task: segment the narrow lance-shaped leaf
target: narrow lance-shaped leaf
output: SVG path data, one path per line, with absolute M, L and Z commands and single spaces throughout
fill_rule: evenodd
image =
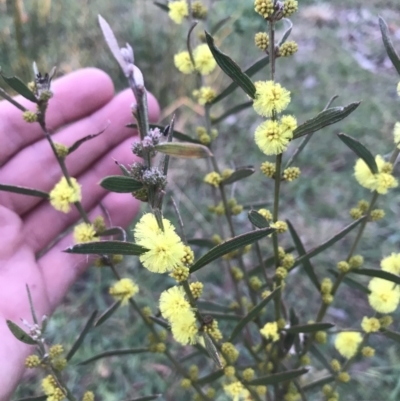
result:
M 354 269 L 350 271 L 350 273 L 368 276 L 371 277 L 375 277 L 383 279 L 394 283 L 398 285 L 400 285 L 400 277 L 392 273 L 381 270 L 373 269 Z
M 382 17 L 379 17 L 379 23 L 382 36 L 382 39 L 387 53 L 391 61 L 400 76 L 400 60 L 398 55 L 394 48 L 392 41 L 389 34 L 389 30 L 387 25 L 385 21 L 384 21 Z
M 47 395 L 43 395 L 41 396 L 37 396 L 21 398 L 14 401 L 46 401 L 47 399 Z
M 121 301 L 116 301 L 108 308 L 102 313 L 96 321 L 94 325 L 94 327 L 98 327 L 106 321 L 114 314 L 121 304 Z
M 265 306 L 275 297 L 277 293 L 280 289 L 280 287 L 279 287 L 272 292 L 257 305 L 253 308 L 251 310 L 235 327 L 233 330 L 231 335 L 229 339 L 230 342 L 233 342 L 236 337 L 249 322 L 255 319 Z
M 268 385 L 275 384 L 295 379 L 295 378 L 307 373 L 309 370 L 305 368 L 301 368 L 303 369 L 299 369 L 287 371 L 280 373 L 273 374 L 255 379 L 252 380 L 247 383 L 250 385 Z
M 166 12 L 169 12 L 169 8 L 166 4 L 159 1 L 153 1 L 153 4 L 160 8 L 162 10 Z
M 351 231 L 359 225 L 365 218 L 365 216 L 355 221 L 350 224 L 341 231 L 322 244 L 306 253 L 306 254 L 301 256 L 296 260 L 294 265 L 291 269 L 297 266 L 305 260 L 311 259 L 313 257 L 322 252 L 347 235 Z
M 254 101 L 247 101 L 247 102 L 237 105 L 226 111 L 222 114 L 219 116 L 211 119 L 211 123 L 213 124 L 217 124 L 219 123 L 231 115 L 236 114 L 252 106 L 253 102 Z
M 264 57 L 255 62 L 255 63 L 245 70 L 244 73 L 246 74 L 250 77 L 265 67 L 269 64 L 269 56 L 264 56 Z M 233 82 L 215 98 L 212 100 L 211 105 L 215 104 L 223 99 L 232 93 L 233 91 L 239 87 L 239 85 L 235 82 Z
M 268 228 L 270 225 L 267 219 L 258 212 L 254 210 L 250 210 L 248 214 L 249 221 L 256 227 L 259 228 Z
M 289 333 L 309 333 L 319 331 L 324 331 L 334 327 L 334 324 L 328 323 L 311 323 L 313 324 L 300 325 L 292 326 L 288 328 L 286 328 L 283 330 Z
M 228 305 L 222 305 L 215 302 L 209 301 L 197 301 L 197 306 L 203 313 L 203 310 L 209 311 L 224 312 L 231 312 L 232 310 L 230 306 Z M 206 314 L 209 312 L 204 312 Z
M 307 121 L 296 128 L 293 133 L 293 139 L 295 139 L 303 136 L 317 131 L 325 127 L 333 124 L 340 121 L 346 117 L 350 114 L 359 106 L 360 102 L 356 102 L 348 105 L 344 107 L 336 107 L 327 109 L 318 114 L 317 116 Z
M 206 248 L 211 248 L 215 246 L 215 244 L 212 240 L 199 238 L 188 239 L 188 244 Z
M 150 395 L 137 398 L 126 400 L 129 401 L 150 401 L 155 400 L 161 397 L 163 395 L 161 394 L 152 394 L 154 395 Z
M 287 23 L 288 27 L 284 33 L 280 41 L 279 42 L 279 46 L 286 42 L 286 41 L 289 37 L 291 33 L 293 26 L 293 24 L 289 19 L 285 18 L 282 20 L 285 21 Z
M 148 251 L 147 249 L 140 246 L 134 243 L 118 241 L 101 241 L 97 242 L 91 242 L 79 244 L 67 248 L 64 252 L 68 253 L 81 254 L 95 254 L 100 255 L 109 254 L 113 255 L 115 254 L 130 255 L 134 255 L 138 256 Z
M 226 320 L 237 321 L 242 319 L 244 317 L 242 316 L 237 314 L 231 313 L 208 311 L 204 311 L 204 313 L 218 320 Z
M 215 45 L 213 37 L 205 30 L 206 40 L 208 45 L 217 63 L 224 72 L 246 92 L 251 98 L 255 97 L 256 88 L 251 80 L 230 57 L 220 51 Z
M 335 373 L 334 372 L 330 363 L 329 362 L 315 344 L 312 344 L 310 348 L 310 351 L 313 356 L 331 373 Z
M 369 150 L 361 143 L 352 137 L 342 133 L 338 134 L 338 136 L 342 141 L 344 143 L 360 158 L 366 163 L 372 174 L 378 174 L 378 168 L 375 159 Z
M 213 35 L 214 35 L 232 18 L 229 16 L 220 20 L 212 27 L 210 32 L 212 36 Z
M 95 138 L 100 135 L 106 130 L 104 128 L 103 130 L 95 134 L 91 134 L 84 137 L 75 142 L 68 150 L 68 154 L 72 153 L 73 152 L 79 148 L 82 144 L 90 140 Z
M 6 323 L 9 329 L 14 336 L 15 338 L 24 343 L 30 345 L 36 345 L 38 341 L 36 341 L 21 328 L 16 324 L 10 320 L 6 320 Z
M 252 166 L 243 166 L 245 167 L 240 167 L 236 168 L 234 172 L 228 177 L 222 181 L 222 184 L 225 185 L 231 184 L 238 181 L 246 178 L 250 176 L 255 173 L 255 168 Z
M 293 226 L 289 220 L 286 220 L 288 224 L 289 230 L 291 235 L 297 251 L 300 257 L 306 254 L 306 252 L 301 240 Z M 318 278 L 314 272 L 314 268 L 311 263 L 309 259 L 305 259 L 303 262 L 303 266 L 305 271 L 307 275 L 318 291 L 320 290 L 320 284 Z
M 396 343 L 400 343 L 400 333 L 396 332 L 386 329 L 382 329 L 380 332 L 385 336 L 388 338 L 393 339 L 391 340 L 398 342 Z
M 211 373 L 208 375 L 198 379 L 197 382 L 200 386 L 207 384 L 212 383 L 220 378 L 224 375 L 224 371 L 222 369 Z
M 0 71 L 0 74 L 6 83 L 19 94 L 32 102 L 37 103 L 38 101 L 35 96 L 33 92 L 17 77 L 8 77 L 4 76 Z
M 330 375 L 314 381 L 303 386 L 303 391 L 307 391 L 311 390 L 315 388 L 320 388 L 324 385 L 329 383 L 335 380 L 335 375 Z
M 354 289 L 356 289 L 366 294 L 370 294 L 371 292 L 367 287 L 349 277 L 349 275 L 347 275 L 343 277 L 342 282 L 350 287 Z M 335 276 L 336 278 L 339 276 L 339 272 L 333 269 L 328 269 L 328 272 Z
M 85 365 L 89 363 L 103 358 L 115 356 L 133 355 L 142 353 L 149 352 L 149 348 L 132 348 L 130 349 L 120 349 L 107 351 L 103 352 L 83 361 L 78 363 L 78 365 Z
M 224 242 L 218 245 L 213 248 L 199 259 L 191 266 L 190 271 L 192 273 L 207 265 L 213 261 L 224 255 L 228 253 L 236 250 L 254 242 L 268 235 L 273 233 L 275 230 L 272 228 L 265 229 L 257 230 L 240 235 Z
M 131 177 L 121 176 L 108 176 L 101 180 L 100 184 L 103 188 L 108 190 L 112 192 L 121 193 L 130 193 L 134 191 L 141 189 L 144 185 L 140 182 L 135 180 Z
M 199 144 L 194 143 L 176 142 L 171 143 L 163 143 L 155 146 L 155 149 L 160 152 L 168 155 L 183 158 L 207 158 L 212 156 L 211 151 L 206 146 Z
M 44 199 L 48 199 L 49 197 L 49 193 L 42 191 L 25 187 L 9 185 L 4 184 L 0 184 L 0 191 L 10 192 L 15 193 L 31 196 L 39 197 Z
M 74 343 L 67 355 L 66 358 L 68 362 L 73 356 L 82 344 L 85 338 L 88 333 L 93 327 L 94 322 L 97 315 L 97 310 L 91 314 L 82 331 L 77 338 Z
M 110 26 L 104 18 L 100 15 L 98 15 L 98 20 L 105 40 L 111 52 L 116 60 L 120 66 L 125 75 L 125 76 L 129 76 L 128 67 L 127 69 L 127 64 L 123 58 L 118 43 Z

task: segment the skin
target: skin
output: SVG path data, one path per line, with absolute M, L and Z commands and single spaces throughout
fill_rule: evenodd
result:
M 24 360 L 34 349 L 16 340 L 6 325 L 6 318 L 25 328 L 21 323 L 21 318 L 32 322 L 25 284 L 29 284 L 37 316 L 50 315 L 61 302 L 71 286 L 88 266 L 87 257 L 80 255 L 73 255 L 61 252 L 73 243 L 72 235 L 65 236 L 38 260 L 35 255 L 48 246 L 50 242 L 80 218 L 74 207 L 68 215 L 54 210 L 48 201 L 44 201 L 39 198 L 0 191 L 0 401 L 9 400 L 24 371 Z M 139 205 L 130 195 L 109 193 L 97 184 L 105 175 L 121 175 L 120 171 L 114 160 L 126 165 L 133 162 L 131 149 L 133 130 L 125 128 L 125 124 L 132 121 L 130 106 L 135 101 L 132 93 L 129 89 L 114 96 L 114 87 L 108 75 L 98 69 L 88 68 L 70 74 L 54 82 L 52 88 L 54 95 L 50 101 L 46 119 L 48 128 L 53 132 L 53 140 L 69 146 L 79 139 L 89 134 L 99 132 L 109 124 L 105 132 L 95 139 L 82 145 L 78 150 L 67 157 L 66 163 L 71 176 L 75 177 L 82 186 L 82 205 L 91 218 L 102 214 L 99 203 L 103 204 L 109 212 L 113 225 L 126 226 L 138 211 Z M 22 120 L 21 111 L 6 101 L 1 101 L 0 109 L 0 183 L 24 186 L 49 192 L 61 177 L 61 170 L 38 124 L 29 124 Z M 150 120 L 158 120 L 159 106 L 153 96 L 148 94 Z M 16 100 L 33 111 L 35 107 L 27 100 L 17 96 Z

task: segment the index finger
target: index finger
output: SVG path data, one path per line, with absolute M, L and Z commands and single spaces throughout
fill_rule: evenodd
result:
M 104 72 L 95 68 L 85 68 L 69 74 L 55 81 L 52 88 L 54 95 L 49 104 L 46 119 L 48 129 L 52 131 L 88 115 L 100 108 L 110 101 L 114 94 L 113 84 L 109 76 Z M 0 166 L 6 163 L 12 156 L 25 147 L 43 138 L 43 132 L 38 124 L 28 124 L 23 120 L 21 111 L 7 101 L 1 101 L 0 106 L 0 144 Z M 35 104 L 20 96 L 16 96 L 16 100 L 30 110 L 34 110 Z

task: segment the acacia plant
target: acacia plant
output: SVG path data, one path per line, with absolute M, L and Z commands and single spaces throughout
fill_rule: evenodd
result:
M 98 256 L 95 265 L 111 269 L 116 281 L 108 289 L 115 302 L 98 317 L 93 313 L 73 347 L 65 354 L 61 344 L 52 345 L 46 335 L 46 324 L 36 317 L 31 297 L 32 322 L 26 322 L 27 332 L 9 320 L 8 325 L 18 340 L 36 346 L 36 353 L 26 358 L 26 367 L 44 369 L 46 375 L 42 382 L 43 398 L 50 401 L 103 399 L 92 388 L 79 395 L 67 383 L 68 362 L 84 344 L 86 334 L 105 321 L 124 305 L 131 308 L 148 329 L 148 340 L 137 349 L 109 350 L 84 362 L 89 363 L 106 356 L 139 353 L 151 359 L 155 352 L 180 376 L 180 385 L 174 391 L 177 399 L 187 399 L 189 393 L 196 400 L 216 399 L 286 401 L 309 400 L 311 391 L 320 391 L 319 400 L 338 401 L 341 385 L 351 380 L 351 368 L 358 359 L 374 357 L 375 350 L 369 344 L 371 337 L 378 336 L 400 342 L 400 334 L 389 329 L 400 300 L 400 252 L 383 257 L 380 269 L 366 267 L 369 261 L 356 252 L 366 226 L 384 217 L 384 210 L 377 208 L 377 202 L 399 184 L 393 173 L 400 146 L 400 122 L 394 125 L 394 149 L 390 156 L 374 155 L 359 141 L 344 133 L 337 136 L 357 157 L 354 169 L 355 180 L 370 192 L 369 200 L 361 199 L 350 212 L 349 224 L 326 241 L 306 250 L 302 238 L 280 208 L 282 201 L 281 188 L 302 179 L 300 168 L 295 166 L 298 156 L 318 131 L 347 117 L 359 106 L 359 102 L 333 107 L 334 96 L 318 115 L 304 122 L 286 112 L 292 98 L 284 83 L 275 79 L 281 57 L 293 57 L 299 46 L 293 41 L 288 41 L 292 28 L 289 18 L 299 8 L 296 0 L 254 0 L 254 18 L 264 19 L 265 31 L 255 33 L 255 44 L 263 56 L 245 71 L 217 46 L 218 29 L 201 31 L 201 24 L 208 26 L 210 13 L 202 2 L 189 0 L 153 2 L 177 24 L 187 23 L 187 37 L 181 39 L 182 51 L 173 57 L 179 73 L 192 76 L 197 89 L 192 94 L 204 111 L 196 136 L 175 131 L 175 115 L 166 126 L 149 124 L 145 80 L 135 63 L 133 48 L 128 44 L 121 49 L 108 23 L 100 15 L 99 22 L 108 46 L 123 72 L 136 100 L 132 108 L 133 122 L 126 122 L 139 133 L 132 146 L 132 165 L 120 165 L 122 175 L 105 177 L 100 184 L 106 189 L 131 196 L 143 203 L 145 210 L 133 230 L 134 241 L 129 241 L 122 228 L 109 226 L 102 215 L 91 221 L 81 204 L 81 186 L 66 170 L 65 159 L 96 134 L 84 138 L 70 147 L 54 142 L 46 127 L 46 108 L 52 97 L 51 80 L 54 73 L 41 75 L 34 66 L 35 81 L 26 85 L 17 78 L 2 76 L 11 87 L 37 105 L 36 112 L 28 111 L 2 90 L 0 94 L 21 110 L 21 116 L 26 122 L 40 124 L 60 166 L 60 181 L 50 192 L 1 184 L 0 190 L 45 198 L 61 213 L 68 213 L 73 206 L 79 210 L 82 220 L 74 228 L 75 242 L 65 252 Z M 167 183 L 174 158 L 189 158 L 195 167 L 198 159 L 205 159 L 210 170 L 204 179 L 214 203 L 210 208 L 215 220 L 216 234 L 210 237 L 190 239 L 193 233 L 188 232 L 178 207 L 167 208 L 165 200 L 173 198 Z M 224 168 L 230 155 L 215 154 L 215 141 L 226 141 L 228 133 L 217 131 L 218 124 L 230 115 L 251 107 L 258 126 L 249 136 L 245 151 L 262 152 L 266 157 L 260 166 Z M 369 301 L 371 312 L 350 329 L 326 321 L 326 316 L 342 285 L 356 286 Z M 229 186 L 240 187 L 244 180 L 251 180 L 255 171 L 263 173 L 266 189 L 264 202 L 272 207 L 248 211 L 248 224 L 238 223 L 235 216 L 245 213 L 242 205 L 228 195 Z M 152 289 L 159 308 L 139 307 L 141 283 L 118 267 L 125 254 L 137 257 L 148 274 L 163 274 L 166 278 L 163 287 Z M 312 322 L 298 314 L 297 307 L 286 299 L 291 290 L 286 278 L 295 273 L 304 275 L 320 304 Z M 233 291 L 213 302 L 202 294 L 208 284 L 206 272 L 197 278 L 198 272 L 216 269 L 231 279 Z M 315 270 L 311 258 L 326 251 L 345 236 L 354 236 L 346 257 L 341 260 L 327 260 L 332 268 L 327 271 Z M 233 107 L 217 117 L 212 116 L 213 107 L 239 87 L 249 97 L 246 102 Z M 386 23 L 379 19 L 384 46 L 396 70 L 400 75 L 400 60 L 393 47 Z M 219 67 L 233 82 L 220 93 L 209 84 L 208 77 Z M 265 71 L 265 79 L 254 82 L 251 78 L 257 71 Z M 371 277 L 368 288 L 358 281 L 359 276 Z M 293 246 L 283 248 L 282 236 L 290 237 Z M 286 30 L 281 38 L 277 37 L 276 28 L 282 23 Z M 159 395 L 139 396 L 135 399 L 156 399 Z M 220 29 L 226 20 L 215 25 Z

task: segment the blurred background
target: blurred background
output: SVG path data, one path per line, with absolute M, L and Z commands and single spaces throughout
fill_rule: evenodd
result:
M 289 111 L 301 122 L 319 113 L 333 95 L 339 95 L 333 106 L 344 105 L 362 99 L 362 105 L 345 120 L 316 134 L 297 161 L 302 173 L 301 179 L 283 186 L 282 217 L 290 219 L 309 250 L 340 230 L 351 221 L 348 212 L 361 199 L 370 197 L 369 193 L 358 185 L 352 175 L 355 157 L 335 135 L 342 131 L 359 139 L 375 154 L 388 154 L 392 149 L 392 132 L 395 121 L 400 120 L 400 103 L 395 90 L 399 79 L 385 53 L 378 24 L 378 14 L 386 19 L 396 48 L 400 51 L 400 4 L 398 0 L 343 0 L 327 1 L 299 0 L 299 11 L 292 19 L 294 25 L 291 38 L 299 44 L 299 52 L 293 57 L 277 60 L 277 80 L 293 93 Z M 173 54 L 185 49 L 187 25 L 177 26 L 150 0 L 67 0 L 0 0 L 0 66 L 6 75 L 16 75 L 27 82 L 32 80 L 32 61 L 36 61 L 42 73 L 57 65 L 59 77 L 80 68 L 94 66 L 103 69 L 112 77 L 117 91 L 126 87 L 125 80 L 104 42 L 97 21 L 98 13 L 107 19 L 121 45 L 128 41 L 134 48 L 136 64 L 144 71 L 147 88 L 155 94 L 161 104 L 163 123 L 176 111 L 178 129 L 195 138 L 194 127 L 202 123 L 202 111 L 190 98 L 195 83 L 192 77 L 179 74 L 173 64 Z M 68 381 L 78 395 L 86 389 L 95 391 L 103 401 L 122 400 L 152 393 L 165 392 L 165 399 L 187 399 L 179 386 L 180 378 L 173 373 L 162 358 L 152 356 L 141 359 L 130 357 L 104 359 L 87 366 L 70 366 L 67 372 Z M 111 277 L 107 272 L 93 268 L 78 282 L 51 320 L 48 334 L 51 341 L 69 346 L 94 308 L 104 311 L 111 302 L 108 293 Z M 376 357 L 356 363 L 353 368 L 352 381 L 341 390 L 343 400 L 400 400 L 400 354 L 396 344 L 385 340 L 384 346 L 377 339 L 371 344 L 378 349 Z M 209 237 L 216 232 L 213 215 L 206 208 L 213 202 L 209 189 L 199 185 L 208 168 L 204 161 L 173 161 L 169 188 L 178 204 L 189 237 Z M 253 0 L 214 0 L 207 30 L 227 16 L 231 18 L 216 35 L 217 45 L 244 68 L 262 56 L 253 43 L 254 34 L 265 29 L 263 21 L 253 10 Z M 219 136 L 213 148 L 224 168 L 253 164 L 257 168 L 266 158 L 254 145 L 252 133 L 261 120 L 249 109 L 227 119 L 218 126 Z M 386 219 L 368 226 L 359 250 L 365 258 L 367 268 L 378 268 L 381 257 L 400 251 L 399 205 L 399 188 L 379 200 L 379 206 L 386 210 Z M 89 336 L 74 363 L 108 349 L 136 347 L 145 343 L 146 330 L 126 308 L 121 308 L 111 319 Z M 361 317 L 371 313 L 364 293 L 344 286 L 326 319 L 345 327 L 359 327 Z M 317 307 L 314 291 L 308 279 L 299 268 L 288 280 L 292 290 L 289 296 L 303 322 L 313 318 Z M 231 191 L 240 204 L 267 205 L 271 202 L 272 184 L 265 182 L 258 170 L 256 174 Z M 156 307 L 153 288 L 165 289 L 169 279 L 144 272 L 133 259 L 127 259 L 122 269 L 137 280 L 141 288 L 140 305 Z M 321 277 L 340 260 L 344 259 L 354 236 L 353 232 L 323 256 L 312 259 L 317 274 Z M 219 272 L 222 265 L 216 264 L 198 277 L 207 280 L 206 297 L 213 299 L 231 293 L 231 283 Z M 35 375 L 28 375 L 17 391 L 15 398 L 40 394 L 40 382 Z M 237 90 L 213 111 L 218 117 L 223 110 L 248 100 L 243 92 Z M 209 78 L 209 83 L 220 93 L 231 81 L 218 69 Z M 240 233 L 251 229 L 244 211 L 234 219 Z M 255 79 L 267 79 L 267 69 L 256 74 Z M 332 345 L 320 347 L 334 358 Z M 283 245 L 292 245 L 288 234 L 282 237 Z M 324 372 L 313 372 L 308 380 L 323 376 Z M 205 27 L 201 23 L 196 29 L 197 34 Z M 321 398 L 310 394 L 310 400 Z M 265 247 L 266 254 L 272 250 Z

